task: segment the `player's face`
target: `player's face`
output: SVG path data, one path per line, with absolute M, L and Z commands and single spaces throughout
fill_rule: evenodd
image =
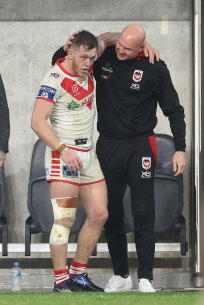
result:
M 73 60 L 72 63 L 72 67 L 75 75 L 79 77 L 82 77 L 88 74 L 88 73 L 96 58 L 96 54 L 97 50 L 96 48 L 89 50 L 85 47 L 84 46 L 80 46 L 80 48 L 74 52 Z
M 143 45 L 138 46 L 135 42 L 135 40 L 129 40 L 125 38 L 125 37 L 121 35 L 118 40 L 116 44 L 116 50 L 117 58 L 122 61 L 134 58 L 142 51 L 143 47 Z

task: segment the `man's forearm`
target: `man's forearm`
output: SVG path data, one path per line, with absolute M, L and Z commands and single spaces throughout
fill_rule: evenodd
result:
M 115 33 L 108 32 L 104 33 L 100 35 L 97 37 L 99 42 L 102 40 L 103 41 L 107 44 L 107 46 L 115 45 L 121 33 Z
M 102 34 L 97 37 L 98 41 L 98 51 L 100 56 L 101 56 L 108 46 L 115 45 L 120 35 L 120 33 L 113 33 L 107 32 Z

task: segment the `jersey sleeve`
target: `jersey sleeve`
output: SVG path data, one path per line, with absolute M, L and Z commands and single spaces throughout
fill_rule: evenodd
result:
M 40 88 L 39 92 L 37 96 L 38 99 L 41 99 L 55 104 L 57 100 L 60 95 L 61 87 L 60 83 L 57 77 L 53 77 L 53 73 L 49 72 L 43 77 L 43 78 L 40 84 Z M 57 74 L 56 72 L 55 74 Z

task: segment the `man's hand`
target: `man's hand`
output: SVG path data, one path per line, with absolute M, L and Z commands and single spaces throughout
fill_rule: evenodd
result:
M 67 42 L 65 46 L 64 47 L 64 51 L 67 51 L 70 47 L 72 43 L 72 39 L 73 40 L 75 35 L 79 33 L 79 31 L 75 32 L 74 32 L 71 37 L 69 37 Z
M 158 51 L 155 49 L 149 44 L 145 41 L 143 48 L 144 55 L 147 57 L 149 57 L 149 62 L 153 64 L 154 64 L 154 56 L 156 56 L 156 60 L 159 61 L 159 51 Z
M 6 159 L 6 153 L 4 151 L 0 150 L 0 167 L 2 167 L 4 163 L 4 162 Z
M 71 170 L 75 171 L 79 171 L 83 166 L 81 159 L 79 157 L 75 151 L 69 149 L 65 151 L 61 156 L 62 159 L 69 168 Z
M 175 172 L 174 176 L 178 176 L 178 175 L 183 173 L 186 167 L 186 159 L 185 152 L 181 151 L 176 151 L 173 158 L 173 171 Z

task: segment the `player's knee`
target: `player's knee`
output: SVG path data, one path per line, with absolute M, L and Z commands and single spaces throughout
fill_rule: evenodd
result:
M 107 208 L 102 209 L 104 210 L 99 210 L 95 211 L 94 215 L 92 215 L 92 217 L 93 221 L 97 223 L 98 224 L 104 225 L 108 217 L 108 213 Z
M 68 198 L 54 199 L 50 200 L 52 201 L 54 217 L 54 223 L 51 231 L 50 238 L 50 244 L 59 245 L 68 243 L 69 233 L 70 235 L 70 229 L 74 223 L 75 218 L 76 208 L 78 200 L 78 197 L 71 197 L 73 198 Z

